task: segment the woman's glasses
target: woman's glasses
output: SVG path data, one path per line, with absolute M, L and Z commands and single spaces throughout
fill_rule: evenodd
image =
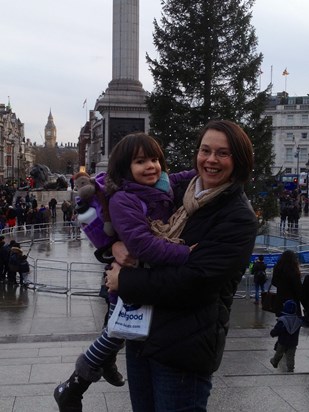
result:
M 224 148 L 216 150 L 211 150 L 210 148 L 204 147 L 200 147 L 198 153 L 199 151 L 200 156 L 201 156 L 205 158 L 209 158 L 213 152 L 216 158 L 225 159 L 232 156 L 232 154 L 229 149 L 224 149 Z

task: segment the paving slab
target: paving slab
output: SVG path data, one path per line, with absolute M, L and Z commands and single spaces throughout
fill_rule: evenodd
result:
M 85 351 L 89 345 L 101 332 L 103 319 L 107 309 L 105 301 L 96 295 L 82 296 L 51 292 L 45 289 L 41 291 L 7 286 L 0 283 L 0 412 L 58 412 L 53 396 L 54 387 L 71 375 L 78 354 Z M 209 401 L 208 412 L 228 412 L 243 411 L 264 412 L 309 412 L 309 329 L 302 329 L 296 356 L 295 373 L 287 373 L 283 360 L 275 370 L 268 361 L 273 354 L 274 339 L 268 334 L 275 322 L 275 316 L 262 310 L 259 305 L 254 305 L 247 290 L 247 282 L 245 278 L 233 304 L 228 338 L 221 366 L 213 378 L 213 388 Z M 113 387 L 102 379 L 98 383 L 91 385 L 84 397 L 84 412 L 132 412 L 127 382 L 122 388 Z M 96 265 L 92 246 L 85 240 L 70 240 L 67 235 L 66 243 L 58 241 L 51 244 L 37 244 L 32 246 L 31 252 L 34 259 L 46 260 L 55 258 L 69 262 L 87 262 Z M 92 274 L 85 279 L 79 278 L 75 285 L 99 290 L 101 280 L 99 274 Z M 125 348 L 118 355 L 117 364 L 126 379 Z M 309 229 L 309 218 L 301 220 L 302 230 Z

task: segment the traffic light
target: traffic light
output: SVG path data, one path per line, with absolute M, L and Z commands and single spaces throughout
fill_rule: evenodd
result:
M 294 176 L 293 181 L 296 185 L 298 183 L 298 179 L 299 178 L 295 177 Z

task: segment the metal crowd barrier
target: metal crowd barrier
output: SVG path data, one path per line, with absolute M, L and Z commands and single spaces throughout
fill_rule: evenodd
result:
M 102 281 L 102 276 L 104 269 L 104 265 L 100 263 L 73 261 L 70 262 L 57 259 L 39 258 L 34 258 L 31 254 L 31 250 L 34 244 L 51 243 L 49 244 L 82 240 L 88 241 L 86 237 L 79 227 L 74 226 L 67 222 L 60 221 L 47 224 L 36 224 L 19 228 L 16 227 L 11 230 L 5 229 L 1 231 L 8 242 L 13 239 L 17 241 L 28 256 L 28 260 L 30 268 L 29 283 L 28 287 L 36 292 L 45 292 L 72 295 L 98 296 Z
M 14 239 L 22 245 L 23 249 L 28 248 L 28 259 L 31 270 L 29 278 L 30 282 L 29 287 L 35 291 L 55 293 L 70 295 L 91 296 L 98 296 L 102 281 L 102 277 L 104 266 L 100 263 L 78 262 L 76 261 L 70 262 L 53 259 L 32 258 L 31 253 L 31 249 L 34 243 L 49 242 L 49 243 L 60 242 L 69 242 L 77 239 L 82 240 L 88 240 L 79 227 L 74 227 L 68 222 L 53 222 L 46 225 L 36 224 L 29 227 L 15 228 L 12 230 L 5 229 L 0 232 L 6 236 L 7 240 Z M 248 269 L 242 278 L 234 298 L 247 299 L 254 297 L 255 289 L 253 278 Z M 268 235 L 264 238 L 267 244 L 258 246 L 259 254 L 263 254 L 266 260 L 273 255 L 279 256 L 286 248 L 286 243 L 270 248 L 269 242 L 270 236 Z M 309 254 L 309 245 L 308 244 L 299 244 L 294 248 L 295 252 L 301 255 Z M 267 275 L 268 279 L 265 285 L 265 290 L 267 289 L 271 280 L 272 272 L 272 267 L 267 268 Z M 301 264 L 301 271 L 303 276 L 309 273 L 309 264 Z M 289 244 L 289 248 L 293 245 Z
M 34 277 L 33 282 L 33 286 L 34 290 L 39 291 L 45 291 L 57 293 L 69 293 L 69 266 L 68 262 L 61 261 L 53 259 L 39 259 L 41 258 L 35 260 Z
M 15 226 L 13 229 L 5 228 L 0 231 L 0 234 L 4 235 L 9 239 L 15 239 L 17 242 L 22 243 L 48 241 L 52 243 L 60 241 L 64 241 L 76 238 L 81 239 L 86 239 L 85 234 L 81 230 L 79 226 L 74 226 L 69 222 L 65 222 L 61 221 L 59 222 L 52 222 L 45 224 L 41 224 L 25 225 L 21 227 Z
M 70 295 L 91 296 L 99 296 L 99 294 L 104 267 L 99 263 L 94 263 L 70 262 L 52 259 L 41 258 L 33 259 L 30 255 L 28 258 L 31 269 L 28 287 L 37 292 L 46 292 Z
M 96 263 L 91 263 L 71 262 L 69 266 L 69 289 L 71 295 L 77 295 L 81 296 L 85 295 L 98 296 L 99 291 L 102 283 L 103 271 L 102 264 Z M 98 281 L 100 282 L 98 288 Z M 87 274 L 85 277 L 85 272 Z

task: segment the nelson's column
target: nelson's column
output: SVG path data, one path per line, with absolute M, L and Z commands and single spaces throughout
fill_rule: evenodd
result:
M 131 132 L 138 131 L 149 131 L 149 115 L 145 101 L 146 94 L 139 79 L 139 0 L 113 0 L 113 29 L 112 52 L 112 79 L 109 83 L 105 92 L 97 99 L 94 110 L 99 111 L 103 117 L 103 138 L 101 162 L 97 166 L 96 172 L 106 169 L 108 161 L 108 156 L 112 148 L 122 137 Z

